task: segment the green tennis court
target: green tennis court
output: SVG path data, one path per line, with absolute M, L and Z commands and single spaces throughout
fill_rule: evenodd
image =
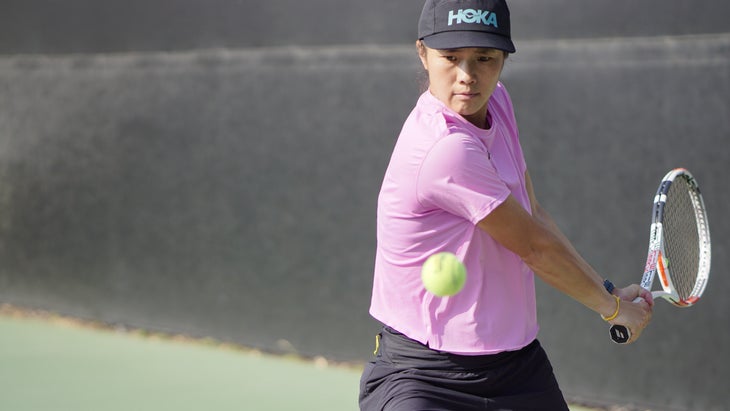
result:
M 208 344 L 79 326 L 70 322 L 4 315 L 0 315 L 0 410 L 19 411 L 210 410 L 327 410 L 338 411 L 357 410 L 359 370 L 355 368 L 334 367 L 298 359 L 271 356 Z M 572 407 L 572 411 L 587 411 L 583 408 Z
M 0 317 L 0 409 L 11 411 L 47 411 L 179 410 L 355 410 L 359 375 L 357 370 L 320 366 L 299 360 L 265 356 L 208 345 L 147 337 L 143 338 L 125 333 L 68 326 L 35 319 Z

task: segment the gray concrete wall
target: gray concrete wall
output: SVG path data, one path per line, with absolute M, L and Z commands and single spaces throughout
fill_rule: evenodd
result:
M 348 360 L 367 359 L 377 325 L 367 316 L 374 248 L 375 201 L 381 178 L 397 133 L 419 92 L 420 71 L 406 26 L 385 24 L 390 18 L 409 15 L 421 4 L 389 2 L 293 31 L 281 31 L 290 21 L 269 1 L 255 15 L 279 15 L 279 25 L 257 27 L 246 2 L 224 2 L 200 12 L 192 1 L 170 13 L 171 5 L 161 1 L 100 9 L 90 2 L 43 3 L 6 1 L 0 9 L 0 121 L 0 301 L 47 309 L 85 318 L 221 339 L 265 349 Z M 730 131 L 730 31 L 719 17 L 728 3 L 700 1 L 663 8 L 654 3 L 599 2 L 590 8 L 514 0 L 511 9 L 525 31 L 503 74 L 515 102 L 525 152 L 538 195 L 579 249 L 598 270 L 619 284 L 638 281 L 644 262 L 652 197 L 659 179 L 670 167 L 683 166 L 693 170 L 705 193 L 713 237 L 713 273 L 704 299 L 695 307 L 681 311 L 659 301 L 653 323 L 638 344 L 620 348 L 609 341 L 606 326 L 594 314 L 540 283 L 538 290 L 542 338 L 567 394 L 591 400 L 651 405 L 652 409 L 725 410 L 729 334 L 723 315 L 730 310 L 723 296 L 730 286 L 720 267 L 726 266 L 728 223 L 721 217 L 730 196 L 724 186 Z M 323 17 L 324 3 L 312 2 L 308 13 Z M 288 44 L 298 47 L 221 49 Z M 661 36 L 600 39 L 620 34 Z M 380 30 L 363 30 L 356 22 L 361 20 Z M 170 22 L 168 36 L 162 34 L 161 21 Z M 224 30 L 249 19 L 237 32 Z
M 342 44 L 411 44 L 415 39 L 417 18 L 424 2 L 420 0 L 349 0 L 334 2 L 328 0 L 286 1 L 219 0 L 75 0 L 59 1 L 37 0 L 3 0 L 0 4 L 0 54 L 17 53 L 38 53 L 42 54 L 200 49 L 205 48 L 239 48 L 298 45 L 307 46 Z M 520 40 L 556 38 L 589 38 L 726 33 L 730 28 L 727 17 L 730 12 L 730 4 L 720 0 L 595 0 L 588 3 L 580 0 L 513 0 L 509 2 L 513 17 L 513 33 Z

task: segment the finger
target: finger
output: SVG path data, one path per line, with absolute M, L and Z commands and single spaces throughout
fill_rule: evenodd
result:
M 653 307 L 654 303 L 654 299 L 652 294 L 650 291 L 643 289 L 642 288 L 643 292 L 642 296 L 649 304 L 649 305 Z
M 640 297 L 640 293 L 641 287 L 636 288 L 635 285 L 630 285 L 624 288 L 618 289 L 614 293 L 619 296 L 622 300 L 627 301 L 633 301 L 637 298 Z
M 648 291 L 637 284 L 632 284 L 627 288 L 630 292 L 631 296 L 631 300 L 634 300 L 638 298 L 643 298 L 644 293 Z
M 628 341 L 631 343 L 639 339 L 639 337 L 641 334 L 641 329 L 640 329 L 637 331 L 632 330 L 631 333 L 631 339 Z

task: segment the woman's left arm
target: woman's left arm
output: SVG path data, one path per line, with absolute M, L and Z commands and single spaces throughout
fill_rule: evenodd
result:
M 525 175 L 526 188 L 531 206 L 531 212 L 533 216 L 552 231 L 556 237 L 557 237 L 571 250 L 577 254 L 577 253 L 572 244 L 557 226 L 552 217 L 546 210 L 542 208 L 536 198 L 533 186 L 529 172 L 526 170 Z
M 540 205 L 536 198 L 533 185 L 529 174 L 526 170 L 525 175 L 526 189 L 530 200 L 532 215 L 552 231 L 554 235 L 562 241 L 566 247 L 573 251 L 576 255 L 578 254 L 571 242 L 567 238 L 558 227 L 550 214 L 543 208 Z M 632 301 L 638 296 L 643 298 L 651 306 L 653 306 L 653 299 L 651 293 L 634 284 L 622 288 L 615 288 L 613 294 L 618 296 L 627 301 Z

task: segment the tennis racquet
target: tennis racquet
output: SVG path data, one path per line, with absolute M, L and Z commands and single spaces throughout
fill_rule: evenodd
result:
M 707 214 L 702 196 L 697 182 L 687 169 L 677 168 L 666 174 L 658 188 L 653 205 L 649 247 L 644 273 L 640 285 L 647 290 L 651 291 L 655 277 L 659 278 L 663 290 L 651 292 L 654 298 L 661 297 L 677 307 L 688 307 L 694 305 L 700 298 L 706 286 L 709 277 L 711 258 L 711 245 Z M 631 336 L 630 330 L 625 326 L 616 324 L 610 327 L 610 336 L 613 341 L 620 344 L 627 343 Z

